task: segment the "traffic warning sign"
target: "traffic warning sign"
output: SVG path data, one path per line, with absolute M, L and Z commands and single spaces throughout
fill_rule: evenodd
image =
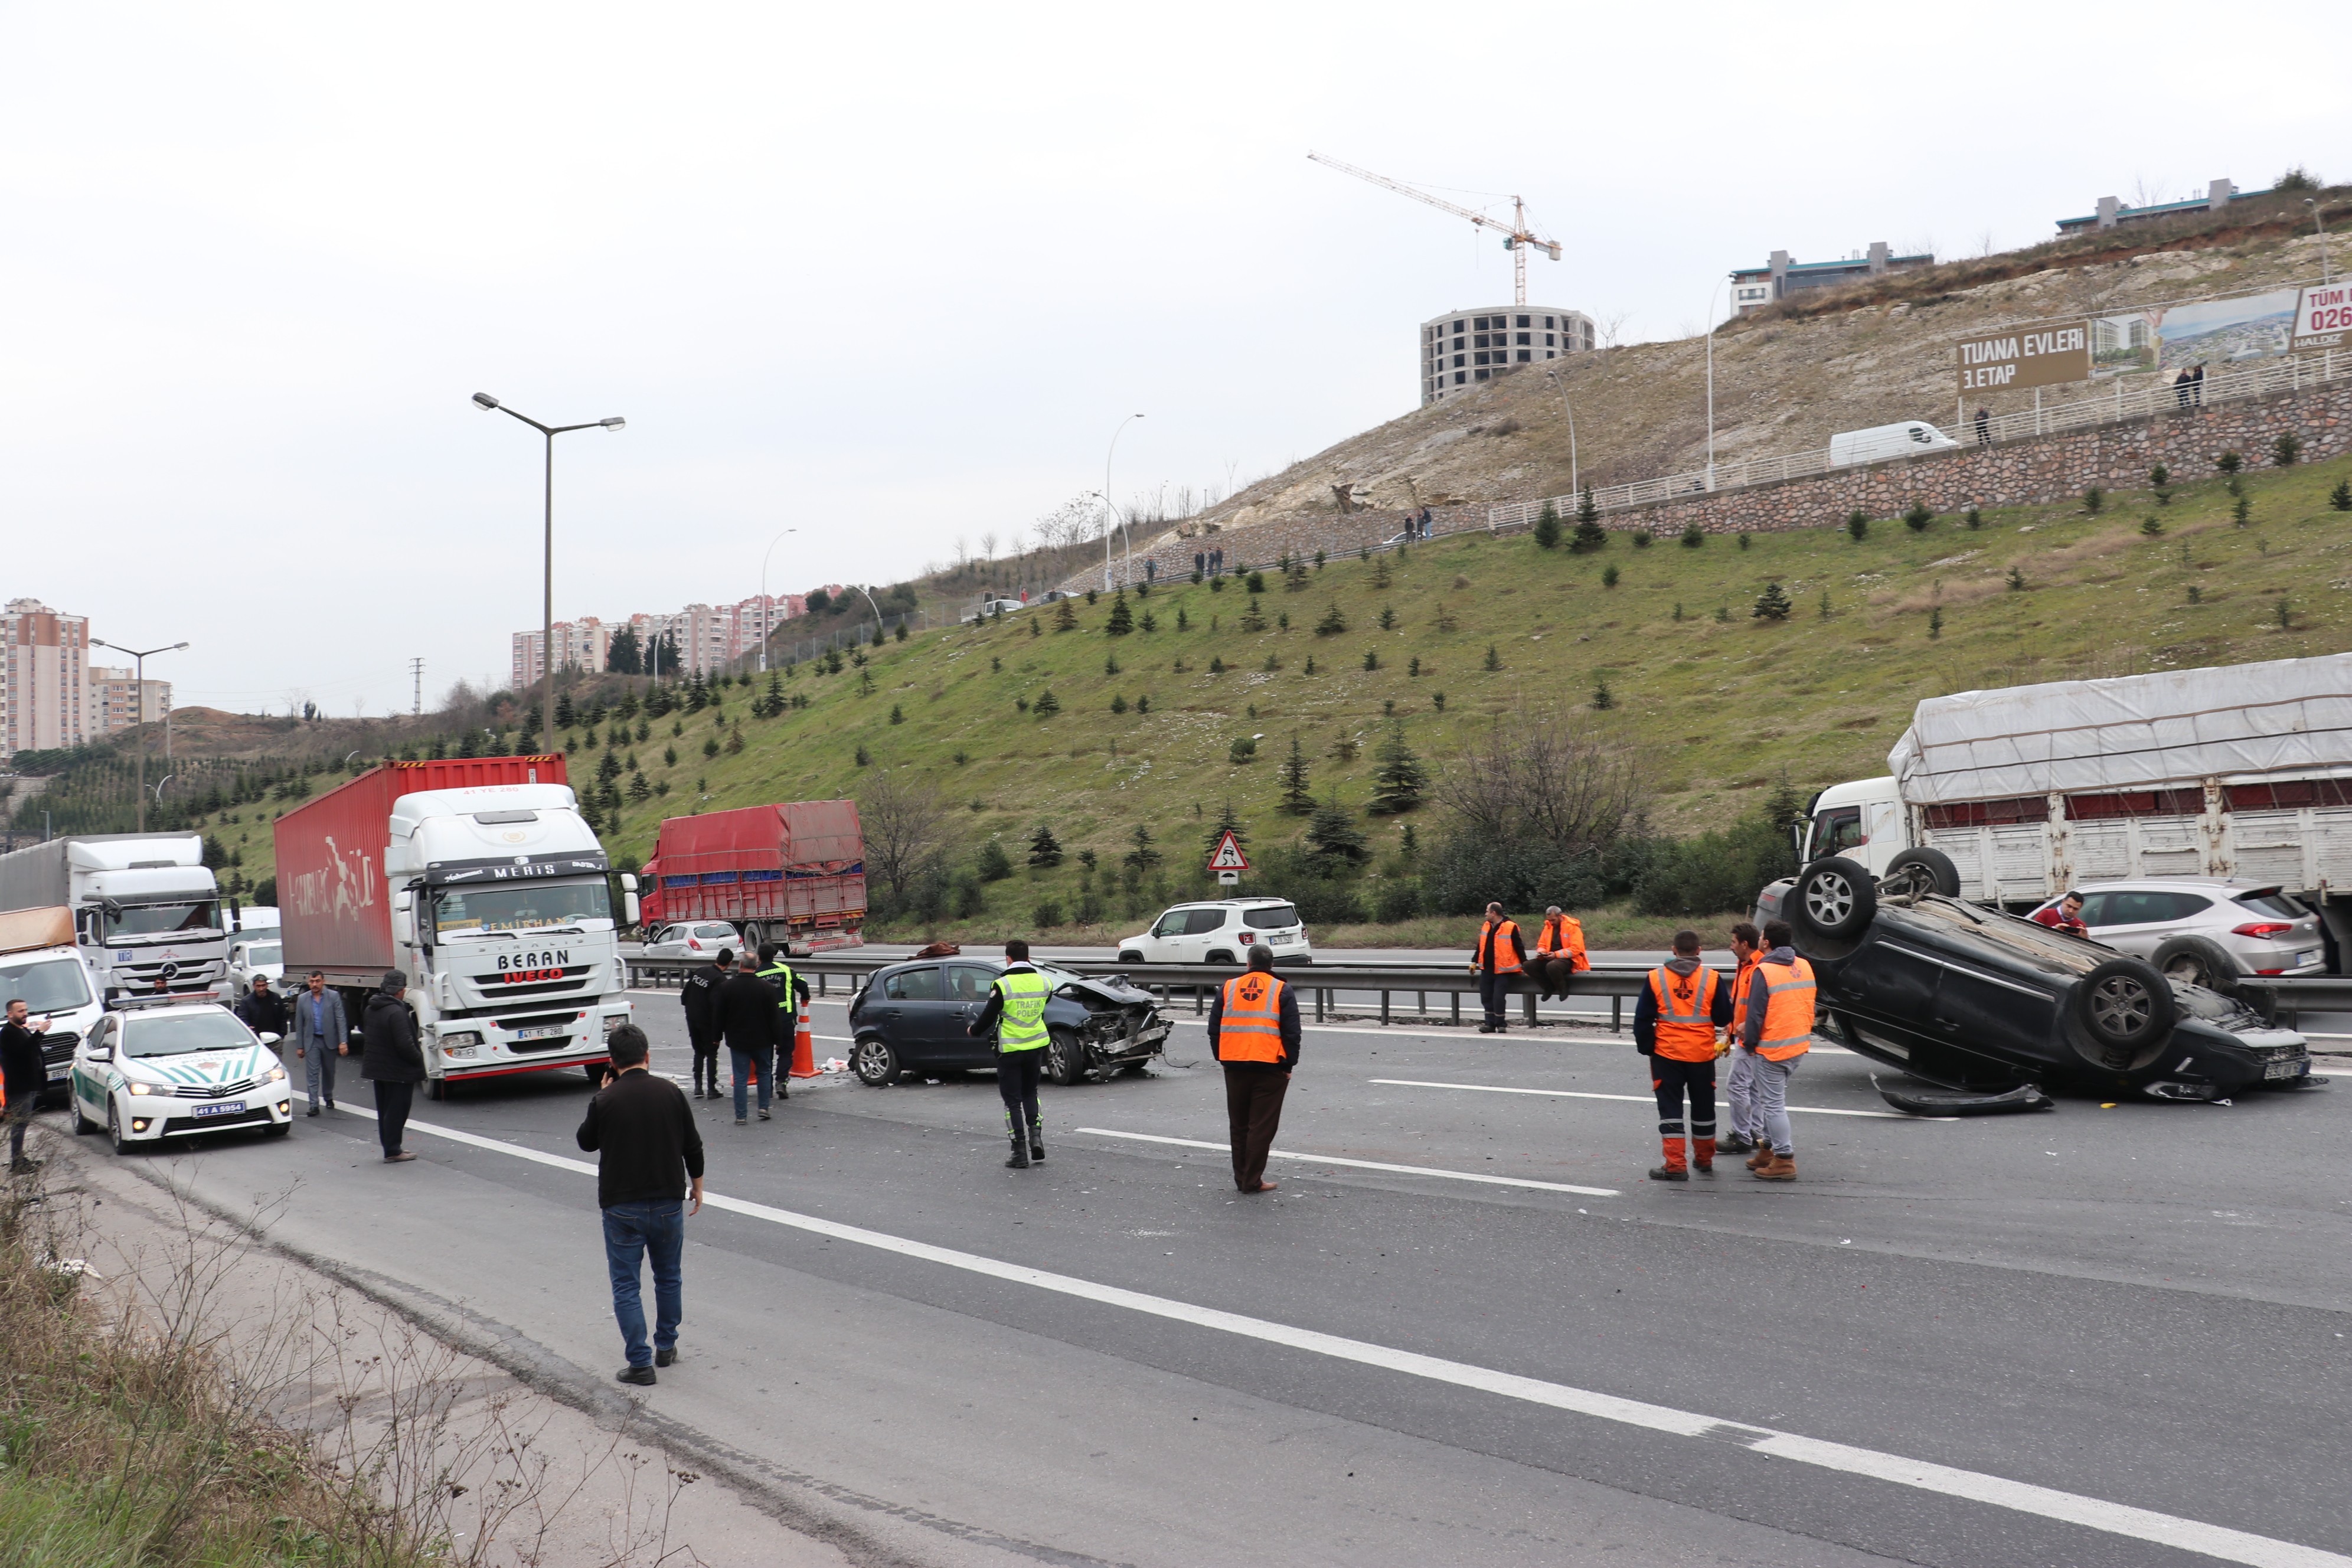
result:
M 1233 829 L 1227 829 L 1221 837 L 1208 862 L 1208 868 L 1214 871 L 1237 871 L 1249 869 L 1250 866 Z

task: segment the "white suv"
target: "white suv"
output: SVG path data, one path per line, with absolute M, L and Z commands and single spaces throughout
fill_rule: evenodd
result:
M 2326 971 L 2325 943 L 2315 913 L 2277 887 L 2247 887 L 2221 879 L 2181 878 L 2086 883 L 2077 889 L 2085 897 L 2081 917 L 2094 940 L 2121 952 L 2147 958 L 2173 978 L 2219 990 L 2231 990 L 2237 976 L 2313 975 Z M 2063 900 L 2053 899 L 2042 908 L 2056 908 Z
M 1144 932 L 1118 943 L 1118 962 L 1135 963 L 1242 964 L 1251 945 L 1262 942 L 1272 950 L 1277 965 L 1312 963 L 1311 944 L 1294 904 L 1276 899 L 1245 899 L 1184 904 L 1170 908 Z

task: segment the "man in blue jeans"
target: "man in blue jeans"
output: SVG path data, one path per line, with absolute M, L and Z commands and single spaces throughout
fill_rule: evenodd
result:
M 599 1199 L 615 1317 L 624 1339 L 628 1363 L 615 1374 L 622 1383 L 649 1386 L 656 1383 L 656 1367 L 673 1364 L 682 1312 L 681 1258 L 686 1218 L 700 1210 L 703 1195 L 704 1150 L 686 1096 L 673 1082 L 647 1072 L 648 1042 L 642 1030 L 630 1023 L 616 1028 L 607 1039 L 611 1066 L 575 1136 L 580 1149 L 599 1152 Z M 650 1256 L 656 1314 L 652 1343 L 647 1342 L 640 1285 L 641 1264 Z

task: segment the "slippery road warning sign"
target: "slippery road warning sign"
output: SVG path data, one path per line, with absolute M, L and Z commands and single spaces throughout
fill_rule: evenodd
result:
M 1237 871 L 1249 869 L 1250 866 L 1233 830 L 1229 829 L 1224 832 L 1208 861 L 1208 869 L 1215 871 Z

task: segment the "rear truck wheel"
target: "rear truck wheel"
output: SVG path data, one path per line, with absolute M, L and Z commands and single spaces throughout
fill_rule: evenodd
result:
M 1906 879 L 1907 873 L 1915 882 L 1924 879 L 1928 890 L 1946 897 L 1958 897 L 1962 882 L 1956 865 L 1944 852 L 1929 847 L 1903 850 L 1890 860 L 1886 879 L 1891 881 Z
M 1851 859 L 1832 858 L 1813 862 L 1798 874 L 1783 911 L 1797 936 L 1799 951 L 1808 957 L 1840 958 L 1848 956 L 1868 929 L 1875 914 L 1876 883 L 1864 868 Z
M 2236 962 L 2221 946 L 2207 938 L 2181 934 L 2167 940 L 2157 948 L 2151 962 L 2168 979 L 2184 982 L 2226 995 L 2236 995 L 2242 973 Z
M 1088 1073 L 1087 1053 L 1084 1043 L 1074 1032 L 1065 1029 L 1050 1030 L 1045 1050 L 1045 1073 L 1055 1085 L 1073 1086 L 1084 1082 Z
M 591 1062 L 582 1064 L 583 1074 L 593 1087 L 601 1087 L 607 1063 L 603 1062 Z
M 2077 982 L 2069 999 L 2068 1011 L 2085 1056 L 2091 1062 L 2113 1071 L 2131 1071 L 2153 1061 L 2169 1039 L 2176 1019 L 2175 1002 L 2168 981 L 2152 964 L 2136 958 L 2118 957 L 2098 963 Z
M 898 1054 L 887 1041 L 876 1037 L 867 1037 L 858 1040 L 853 1047 L 851 1061 L 852 1070 L 862 1085 L 871 1088 L 884 1088 L 895 1083 L 902 1073 L 902 1068 Z
M 131 1152 L 128 1140 L 124 1136 L 118 1108 L 110 1096 L 105 1131 L 112 1152 L 118 1156 L 125 1156 Z
M 755 952 L 766 939 L 766 931 L 759 922 L 745 922 L 740 931 L 740 939 L 746 949 Z
M 1133 950 L 1123 950 L 1118 955 L 1117 962 L 1123 964 L 1141 964 L 1146 962 L 1140 952 Z

